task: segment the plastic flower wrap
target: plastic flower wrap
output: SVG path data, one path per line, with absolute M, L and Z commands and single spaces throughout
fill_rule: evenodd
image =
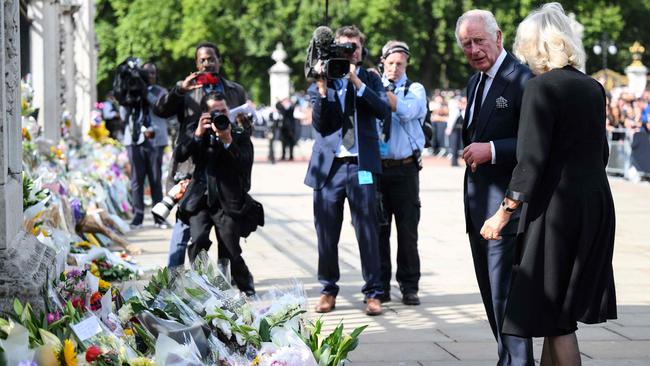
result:
M 169 337 L 163 334 L 161 334 L 158 338 L 156 346 L 155 364 L 161 366 L 201 366 L 205 364 L 201 361 L 201 356 L 196 345 L 192 339 L 188 339 L 182 343 L 180 343 Z

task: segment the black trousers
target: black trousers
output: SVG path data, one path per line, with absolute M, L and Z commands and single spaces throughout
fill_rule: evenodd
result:
M 132 169 L 131 180 L 132 197 L 135 215 L 142 218 L 144 214 L 144 185 L 145 177 L 147 177 L 151 188 L 152 206 L 161 201 L 163 197 L 162 188 L 162 169 L 163 151 L 164 147 L 156 147 L 151 144 L 150 140 L 146 140 L 140 145 L 131 145 L 127 146 L 127 150 Z
M 392 272 L 390 243 L 391 227 L 392 218 L 395 218 L 397 233 L 397 266 L 396 277 L 402 293 L 417 293 L 419 289 L 418 285 L 420 277 L 420 260 L 418 250 L 418 226 L 420 218 L 419 181 L 419 172 L 416 162 L 410 164 L 386 168 L 383 169 L 380 179 L 379 189 L 383 206 L 385 219 L 380 226 L 379 244 L 380 266 L 380 278 L 385 294 L 389 291 Z
M 241 255 L 242 251 L 239 242 L 240 238 L 239 233 L 239 224 L 219 207 L 208 207 L 206 201 L 206 197 L 204 197 L 201 204 L 203 208 L 197 213 L 189 218 L 190 232 L 192 243 L 188 248 L 188 256 L 191 262 L 193 262 L 202 249 L 208 251 L 212 243 L 209 238 L 210 231 L 214 225 L 217 239 L 219 258 L 229 258 L 231 265 L 231 274 L 240 291 L 250 294 L 255 293 L 253 277 Z
M 502 240 L 484 240 L 473 224 L 469 232 L 468 231 L 477 280 L 488 320 L 498 345 L 499 360 L 496 366 L 533 366 L 534 364 L 531 338 L 522 338 L 515 336 L 502 334 L 502 328 L 510 285 L 514 260 L 514 252 L 516 241 L 514 235 L 504 235 Z

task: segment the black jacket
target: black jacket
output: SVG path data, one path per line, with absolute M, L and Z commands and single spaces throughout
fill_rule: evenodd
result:
M 229 215 L 235 217 L 240 214 L 249 185 L 253 161 L 253 147 L 249 134 L 238 128 L 233 128 L 232 134 L 233 140 L 227 149 L 220 141 L 206 133 L 200 137 L 193 136 L 197 126 L 197 120 L 189 123 L 180 141 L 175 150 L 176 159 L 180 162 L 184 162 L 191 157 L 195 165 L 191 183 L 181 203 L 181 208 L 183 216 L 190 216 L 196 213 L 201 207 L 201 201 L 207 191 L 207 205 L 211 208 L 222 208 Z
M 180 124 L 179 131 L 175 145 L 176 146 L 180 144 L 189 123 L 193 120 L 198 119 L 201 114 L 200 101 L 204 95 L 203 87 L 185 93 L 181 92 L 177 84 L 169 93 L 159 98 L 154 108 L 154 113 L 161 117 L 166 118 L 176 116 Z M 246 93 L 244 89 L 240 84 L 222 78 L 226 103 L 230 109 L 246 103 Z M 191 160 L 185 160 L 183 164 L 179 164 L 174 151 L 166 185 L 167 191 L 174 185 L 173 179 L 177 172 L 192 174 L 194 169 L 194 165 Z

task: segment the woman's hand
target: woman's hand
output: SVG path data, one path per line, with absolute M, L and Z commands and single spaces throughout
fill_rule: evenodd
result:
M 481 236 L 486 240 L 502 240 L 501 231 L 503 228 L 509 221 L 511 214 L 507 213 L 502 209 L 500 208 L 493 216 L 486 220 L 480 232 Z

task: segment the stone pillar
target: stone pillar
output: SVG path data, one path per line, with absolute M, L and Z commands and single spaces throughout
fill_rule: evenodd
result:
M 20 52 L 19 29 L 19 0 L 4 0 L 0 9 L 0 114 L 0 252 L 5 251 L 19 230 L 22 224 L 22 184 L 21 180 L 22 158 L 20 107 L 20 63 L 19 56 Z M 4 264 L 0 261 L 0 272 Z
M 279 101 L 290 96 L 291 92 L 291 87 L 290 78 L 291 68 L 283 62 L 287 58 L 287 54 L 283 47 L 282 43 L 278 42 L 276 48 L 270 57 L 277 62 L 269 69 L 270 81 L 270 105 L 273 106 Z
M 645 90 L 647 82 L 648 69 L 641 62 L 642 55 L 645 51 L 645 48 L 638 43 L 640 42 L 635 42 L 629 49 L 633 56 L 633 62 L 624 70 L 628 78 L 628 88 L 630 92 L 634 94 L 637 98 L 641 96 Z
M 97 70 L 97 45 L 94 28 L 95 6 L 95 0 L 82 0 L 76 1 L 79 5 L 79 9 L 73 14 L 74 24 L 74 61 L 76 70 L 75 77 L 75 92 L 76 98 L 75 127 L 74 128 L 78 129 L 79 136 L 86 136 L 90 128 L 91 113 L 97 100 L 96 78 Z
M 70 136 L 80 142 L 81 130 L 76 122 L 76 90 L 75 86 L 76 74 L 74 44 L 74 35 L 75 27 L 73 15 L 80 8 L 77 4 L 69 0 L 62 0 L 61 4 L 62 16 L 62 28 L 61 37 L 63 38 L 62 47 L 63 79 L 63 99 L 64 111 L 67 112 L 72 122 L 70 128 Z
M 56 143 L 60 138 L 60 128 L 62 111 L 61 107 L 62 103 L 60 96 L 60 77 L 61 73 L 60 48 L 60 12 L 58 0 L 42 0 L 40 1 L 31 1 L 28 5 L 28 16 L 31 21 L 30 35 L 31 53 L 31 66 L 34 91 L 34 106 L 39 109 L 38 122 L 44 129 L 44 137 Z
M 44 311 L 44 303 L 41 290 L 53 273 L 55 254 L 54 250 L 42 244 L 33 236 L 20 232 L 23 219 L 21 171 L 22 146 L 21 141 L 20 76 L 19 5 L 20 0 L 3 0 L 0 10 L 0 160 L 0 312 L 10 312 L 13 299 L 17 298 L 24 302 L 30 302 L 35 309 Z

